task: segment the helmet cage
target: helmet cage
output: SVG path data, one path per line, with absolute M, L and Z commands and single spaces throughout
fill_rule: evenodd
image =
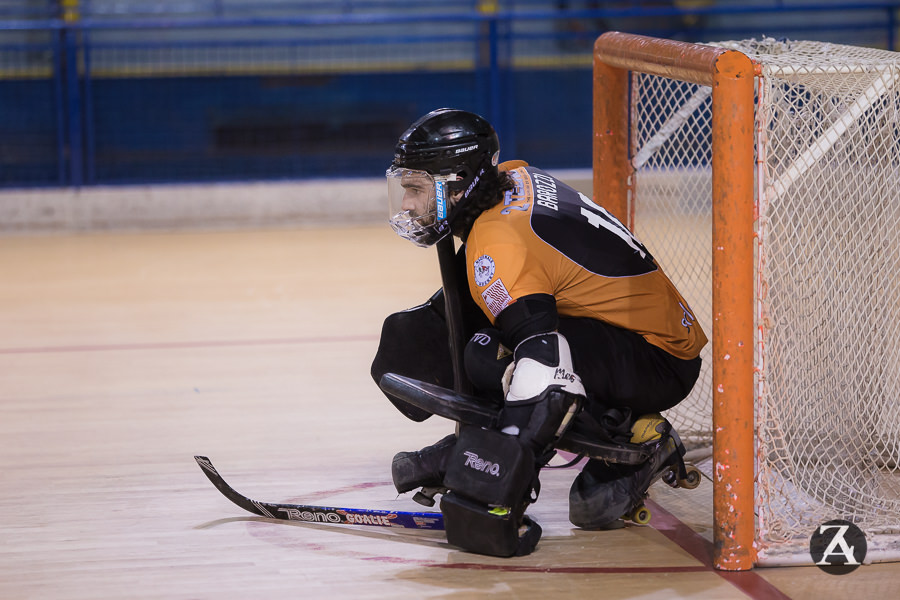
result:
M 448 218 L 451 205 L 449 184 L 456 179 L 456 175 L 434 176 L 426 171 L 392 166 L 386 172 L 388 186 L 389 222 L 394 231 L 402 237 L 421 247 L 429 247 L 450 233 Z

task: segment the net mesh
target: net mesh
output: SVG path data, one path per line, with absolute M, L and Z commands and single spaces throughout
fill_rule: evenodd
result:
M 712 321 L 711 264 L 711 146 L 709 137 L 711 116 L 710 88 L 644 74 L 634 74 L 632 148 L 637 149 L 631 161 L 635 167 L 634 232 L 649 248 L 691 306 L 698 321 L 709 336 Z M 711 344 L 707 344 L 702 353 L 703 364 L 700 376 L 691 394 L 667 415 L 689 447 L 711 446 L 712 436 L 711 401 L 712 397 Z
M 754 40 L 716 44 L 743 52 L 763 67 L 757 82 L 757 202 L 758 388 L 756 410 L 758 439 L 757 520 L 760 558 L 776 563 L 780 554 L 806 554 L 809 535 L 823 522 L 840 517 L 854 522 L 869 536 L 897 533 L 900 528 L 900 354 L 900 200 L 900 53 L 813 42 Z M 632 87 L 632 161 L 635 168 L 633 204 L 635 233 L 646 243 L 690 303 L 708 331 L 711 327 L 711 105 L 710 88 L 635 72 Z M 690 397 L 666 415 L 695 447 L 711 444 L 711 347 L 706 346 L 702 376 Z

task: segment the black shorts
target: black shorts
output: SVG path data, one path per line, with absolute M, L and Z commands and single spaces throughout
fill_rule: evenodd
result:
M 568 340 L 572 353 L 574 370 L 581 378 L 589 397 L 587 409 L 595 402 L 606 408 L 630 408 L 635 416 L 643 414 L 663 411 L 676 405 L 688 395 L 699 375 L 701 361 L 699 357 L 689 360 L 680 359 L 651 344 L 638 334 L 593 319 L 560 317 L 559 331 Z
M 593 414 L 609 408 L 630 408 L 634 416 L 666 410 L 676 405 L 689 394 L 699 374 L 702 359 L 682 360 L 649 343 L 638 334 L 593 319 L 560 317 L 558 331 L 567 338 L 572 352 L 574 370 L 581 378 L 588 396 L 587 410 Z M 378 350 L 370 370 L 376 384 L 384 373 L 391 372 L 419 379 L 449 388 L 453 387 L 452 362 L 447 342 L 448 332 L 443 317 L 443 299 L 439 292 L 424 305 L 389 316 L 385 321 Z M 407 416 L 416 421 L 424 420 L 430 414 L 388 394 L 388 398 Z M 481 322 L 475 319 L 466 322 L 466 339 L 477 330 L 489 324 L 478 311 Z

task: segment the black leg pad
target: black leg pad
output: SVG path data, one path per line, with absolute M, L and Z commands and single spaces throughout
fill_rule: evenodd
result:
M 535 548 L 541 536 L 541 527 L 527 516 L 519 515 L 519 510 L 509 511 L 491 511 L 488 507 L 459 495 L 451 491 L 442 496 L 441 505 L 448 542 L 464 550 L 475 553 L 501 557 L 522 556 L 530 554 Z
M 530 500 L 532 490 L 536 484 L 538 470 L 533 452 L 529 446 L 521 444 L 518 438 L 497 431 L 471 426 L 461 427 L 457 443 L 448 459 L 444 485 L 448 488 L 486 505 L 511 507 L 522 506 Z
M 446 387 L 453 388 L 454 380 L 451 357 L 447 342 L 448 331 L 442 312 L 443 306 L 436 306 L 435 300 L 443 297 L 436 294 L 432 299 L 420 306 L 390 315 L 385 319 L 377 352 L 371 366 L 370 372 L 375 382 L 379 383 L 383 375 L 390 372 Z M 402 414 L 413 421 L 420 422 L 430 417 L 431 413 L 415 406 L 385 391 L 386 396 Z

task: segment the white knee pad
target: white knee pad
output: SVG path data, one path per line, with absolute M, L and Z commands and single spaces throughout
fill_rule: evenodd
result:
M 520 343 L 515 350 L 515 361 L 507 370 L 507 374 L 504 378 L 505 402 L 501 425 L 502 432 L 512 435 L 526 433 L 539 447 L 553 442 L 562 435 L 581 405 L 585 392 L 581 379 L 573 370 L 571 352 L 566 338 L 557 332 L 533 336 Z
M 579 376 L 574 372 L 569 344 L 564 336 L 556 332 L 533 336 L 521 342 L 516 348 L 513 363 L 508 366 L 504 378 L 504 391 L 507 402 L 527 401 L 540 395 L 550 386 L 561 386 L 562 391 L 584 397 L 585 391 Z

